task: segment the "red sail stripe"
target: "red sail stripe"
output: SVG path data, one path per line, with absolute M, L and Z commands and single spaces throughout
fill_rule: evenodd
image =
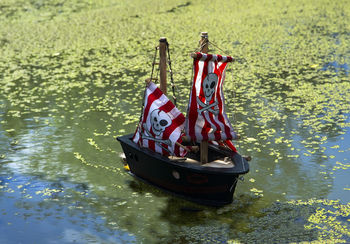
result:
M 151 106 L 154 101 L 160 98 L 162 94 L 163 94 L 161 90 L 157 87 L 146 99 L 147 99 L 147 103 L 143 113 L 144 117 L 143 119 L 143 123 L 145 123 Z
M 194 75 L 191 95 L 190 99 L 189 108 L 187 112 L 187 116 L 189 116 L 188 122 L 186 123 L 190 123 L 187 126 L 188 130 L 187 134 L 194 140 L 196 139 L 195 130 L 196 121 L 198 116 L 196 98 L 196 84 L 195 82 L 197 78 L 199 67 L 198 60 L 196 59 L 194 59 L 193 65 L 194 71 Z
M 237 152 L 237 150 L 235 146 L 234 145 L 231 140 L 225 140 L 225 143 L 232 151 Z
M 187 135 L 191 137 L 191 139 L 198 142 L 204 140 L 221 140 L 234 139 L 236 136 L 225 112 L 224 104 L 223 85 L 225 77 L 225 70 L 227 63 L 233 60 L 231 57 L 218 55 L 205 54 L 197 53 L 197 58 L 194 59 L 194 77 L 187 114 L 186 129 Z M 214 73 L 217 75 L 218 79 L 215 92 L 212 100 L 207 103 L 204 94 L 203 83 L 209 73 Z M 197 99 L 206 104 L 213 104 L 216 100 L 219 104 L 211 109 L 218 109 L 218 115 L 213 114 L 209 110 L 203 111 L 198 115 L 197 109 L 202 109 L 201 105 L 197 103 Z M 198 75 L 202 76 L 199 79 Z
M 167 113 L 171 111 L 175 106 L 170 100 L 168 102 L 159 107 L 159 110 L 161 110 Z
M 185 122 L 185 118 L 183 114 L 180 115 L 176 117 L 176 118 L 172 120 L 172 124 L 168 127 L 166 129 L 163 133 L 163 139 L 166 139 L 170 137 L 170 136 L 176 128 L 177 128 Z
M 220 62 L 222 62 L 220 61 L 224 58 L 223 57 L 222 55 L 217 55 L 217 61 Z
M 222 79 L 223 79 L 222 75 L 225 75 L 221 72 L 225 69 L 226 65 L 226 63 L 223 63 L 220 67 L 221 75 L 220 80 L 220 84 L 219 88 L 220 90 L 217 95 L 218 95 L 218 99 L 220 102 L 218 119 L 224 126 L 224 130 L 227 138 L 232 138 L 231 134 L 230 136 L 230 131 L 223 116 L 224 104 L 224 99 L 222 95 L 223 93 L 223 86 Z
M 151 140 L 147 140 L 148 142 L 148 148 L 152 150 L 152 151 L 156 151 L 156 148 L 155 141 Z

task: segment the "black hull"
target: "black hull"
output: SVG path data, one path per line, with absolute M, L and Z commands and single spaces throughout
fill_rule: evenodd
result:
M 205 167 L 195 164 L 171 160 L 167 157 L 158 154 L 151 151 L 146 148 L 141 148 L 131 140 L 133 134 L 122 136 L 117 138 L 121 145 L 125 154 L 131 173 L 145 181 L 167 191 L 174 193 L 187 199 L 201 204 L 217 206 L 221 206 L 232 202 L 234 193 L 239 175 L 249 172 L 249 166 L 246 160 L 237 153 L 231 155 L 235 163 L 235 167 L 227 168 L 221 168 Z M 214 147 L 209 147 L 209 157 L 221 154 L 223 153 Z

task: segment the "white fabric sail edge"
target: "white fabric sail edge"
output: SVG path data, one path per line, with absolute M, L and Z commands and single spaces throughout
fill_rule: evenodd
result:
M 185 117 L 166 96 L 162 92 L 152 81 L 146 86 L 144 106 L 141 119 L 133 138 L 133 141 L 143 147 L 146 147 L 158 153 L 166 155 L 186 156 L 187 151 L 177 145 L 176 142 L 181 141 L 182 132 L 184 125 Z

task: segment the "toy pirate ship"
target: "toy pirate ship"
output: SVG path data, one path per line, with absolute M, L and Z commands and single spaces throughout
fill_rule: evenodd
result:
M 248 158 L 242 156 L 238 153 L 231 140 L 239 138 L 232 127 L 225 110 L 223 87 L 226 65 L 234 60 L 233 57 L 208 54 L 208 38 L 207 33 L 202 33 L 200 44 L 200 52 L 192 53 L 194 76 L 186 117 L 177 109 L 175 105 L 166 95 L 167 87 L 166 78 L 167 60 L 171 73 L 169 46 L 165 38 L 161 38 L 158 48 L 159 52 L 160 88 L 153 83 L 153 76 L 146 81 L 142 114 L 135 133 L 118 137 L 126 157 L 126 162 L 131 174 L 164 190 L 201 204 L 219 206 L 231 203 L 239 176 L 249 171 Z

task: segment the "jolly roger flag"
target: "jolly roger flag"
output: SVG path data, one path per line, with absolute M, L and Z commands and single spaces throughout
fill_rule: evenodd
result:
M 181 137 L 183 133 L 185 117 L 152 81 L 146 87 L 143 113 L 139 124 L 133 137 L 133 141 L 143 147 L 148 148 L 163 155 L 174 155 L 182 157 L 186 155 L 187 151 L 177 145 L 176 142 L 182 143 Z
M 225 112 L 224 103 L 223 83 L 225 78 L 225 71 L 227 63 L 233 61 L 233 58 L 228 56 L 215 55 L 200 53 L 196 53 L 197 55 L 193 63 L 194 74 L 193 83 L 188 106 L 186 122 L 186 134 L 193 140 L 199 142 L 204 140 L 211 141 L 224 141 L 234 139 L 237 137 Z

